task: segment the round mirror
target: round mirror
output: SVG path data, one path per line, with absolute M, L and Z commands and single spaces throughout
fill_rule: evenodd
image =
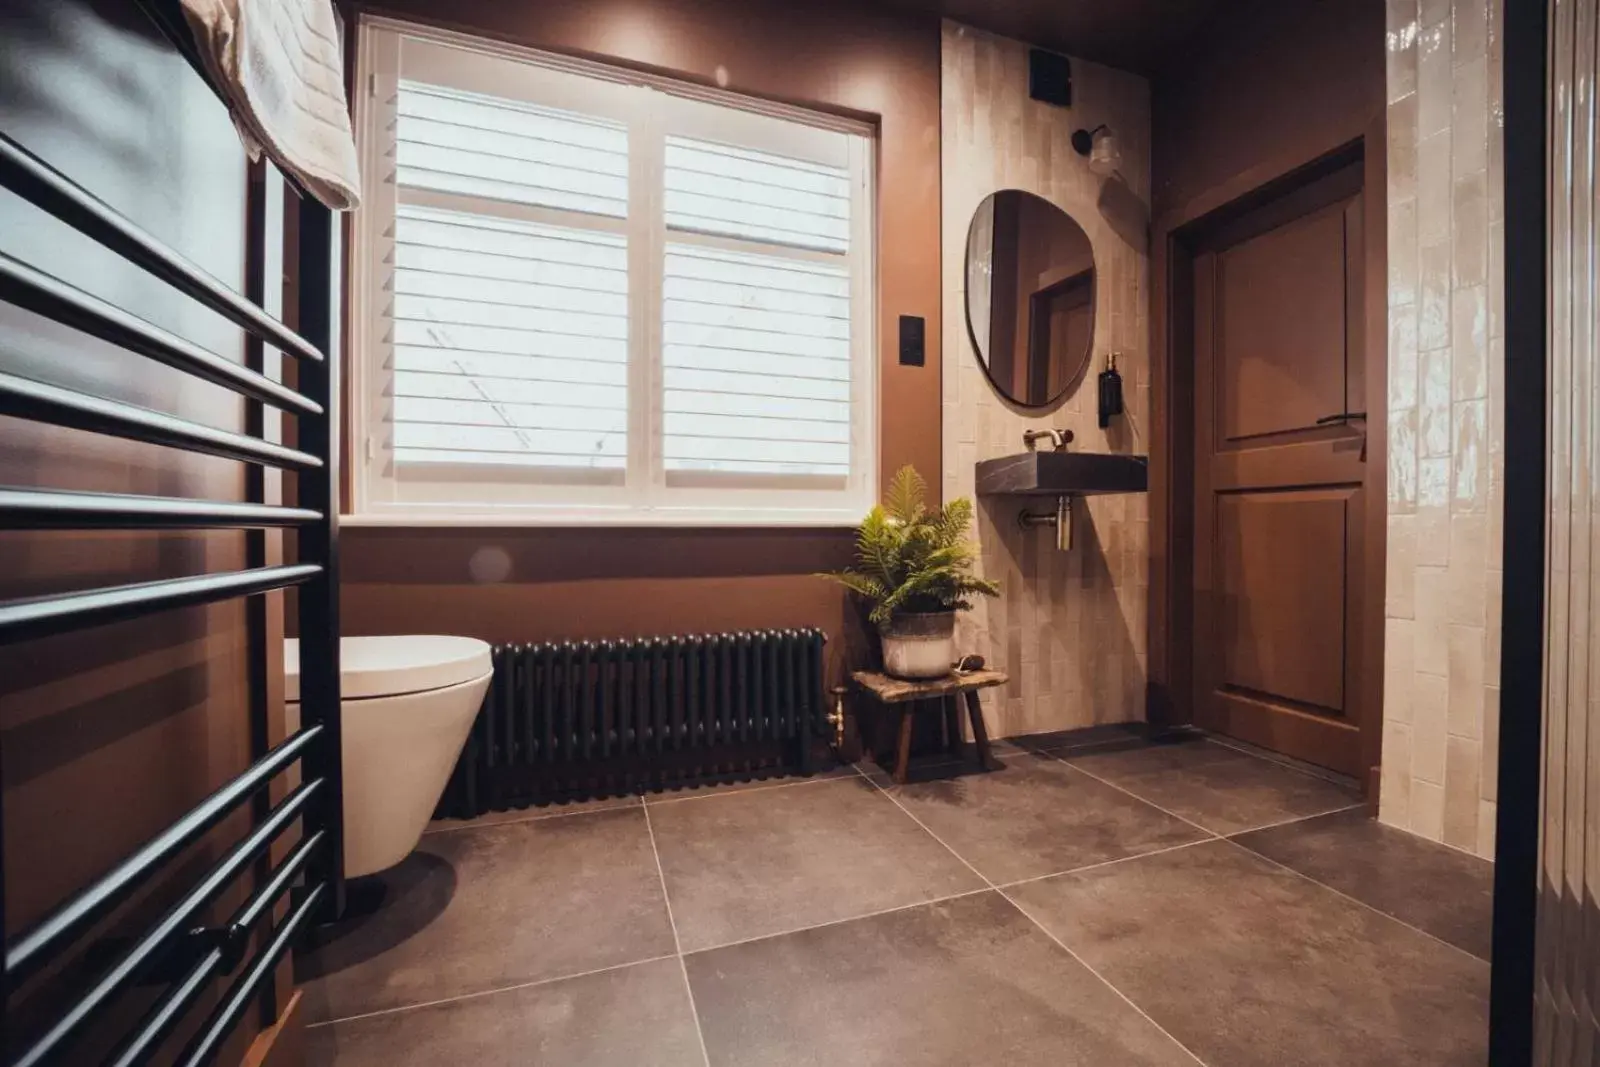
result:
M 969 330 L 977 354 L 995 388 L 1014 403 L 1027 407 L 1048 407 L 1058 402 L 1081 378 L 1090 358 L 1094 334 L 1095 274 L 1093 251 L 1087 233 L 1073 218 L 1045 199 L 1019 190 L 1003 190 L 987 196 L 975 213 L 969 227 L 966 256 L 966 305 Z

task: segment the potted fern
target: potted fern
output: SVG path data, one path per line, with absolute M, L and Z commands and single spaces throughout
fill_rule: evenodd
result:
M 970 609 L 973 595 L 998 596 L 999 584 L 972 574 L 976 551 L 966 536 L 974 510 L 970 499 L 958 498 L 941 507 L 930 508 L 925 505 L 926 483 L 909 464 L 894 474 L 881 505 L 873 507 L 857 529 L 856 568 L 826 575 L 862 597 L 870 606 L 869 617 L 881 634 L 885 672 L 896 677 L 911 679 L 937 678 L 950 673 L 954 659 L 954 624 L 956 611 Z

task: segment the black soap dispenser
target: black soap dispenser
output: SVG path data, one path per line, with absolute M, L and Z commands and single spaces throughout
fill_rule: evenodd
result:
M 1111 353 L 1108 358 L 1108 366 L 1098 375 L 1098 426 L 1103 429 L 1108 427 L 1113 416 L 1121 415 L 1124 409 L 1122 379 L 1116 368 L 1117 353 Z

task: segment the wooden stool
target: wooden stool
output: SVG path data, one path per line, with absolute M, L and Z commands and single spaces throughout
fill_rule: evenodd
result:
M 960 753 L 961 737 L 957 700 L 964 694 L 980 765 L 985 769 L 995 769 L 977 690 L 1004 684 L 1010 680 L 1004 672 L 985 669 L 960 675 L 952 674 L 943 678 L 926 680 L 902 680 L 878 672 L 858 671 L 852 674 L 853 680 L 883 705 L 901 705 L 896 762 L 893 772 L 893 780 L 901 785 L 906 782 L 915 711 L 920 706 L 933 703 L 942 709 L 952 751 Z

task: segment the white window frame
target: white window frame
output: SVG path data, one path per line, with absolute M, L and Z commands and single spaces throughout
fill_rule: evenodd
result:
M 876 499 L 879 462 L 875 130 L 867 124 L 637 72 L 364 14 L 359 23 L 355 128 L 364 177 L 363 207 L 355 213 L 348 295 L 350 311 L 350 500 L 341 522 L 359 526 L 853 526 Z M 558 483 L 530 478 L 516 469 L 469 468 L 433 476 L 405 475 L 417 498 L 403 500 L 380 427 L 385 415 L 389 354 L 382 300 L 375 290 L 391 240 L 398 195 L 394 182 L 381 180 L 390 139 L 375 135 L 375 117 L 384 118 L 398 90 L 401 49 L 408 39 L 422 46 L 413 50 L 447 66 L 450 86 L 629 121 L 629 218 L 594 223 L 628 235 L 630 287 L 628 465 L 620 484 Z M 716 140 L 727 142 L 733 129 L 742 147 L 782 153 L 784 145 L 772 143 L 772 124 L 754 116 L 777 117 L 799 125 L 787 130 L 790 148 L 808 127 L 852 135 L 850 471 L 844 487 L 808 488 L 803 477 L 781 489 L 755 475 L 672 473 L 670 486 L 661 454 L 663 414 L 661 342 L 663 265 L 668 235 L 661 206 L 664 134 L 693 134 L 696 123 L 711 122 Z M 767 254 L 761 243 L 673 231 L 671 241 Z M 544 209 L 505 203 L 502 216 L 538 221 L 551 217 Z M 451 207 L 452 195 L 410 192 L 407 203 Z M 640 105 L 641 93 L 655 93 L 659 105 Z M 662 128 L 668 108 L 673 111 L 670 129 Z M 706 103 L 723 110 L 698 115 Z M 408 72 L 419 61 L 407 55 Z M 596 81 L 576 83 L 573 74 Z

